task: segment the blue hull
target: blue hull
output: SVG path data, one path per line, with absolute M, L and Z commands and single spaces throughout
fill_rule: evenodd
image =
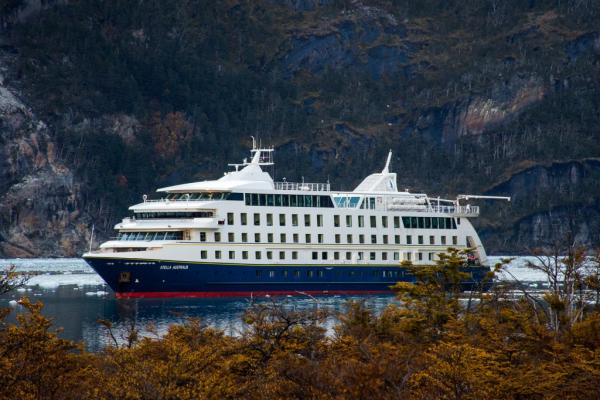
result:
M 318 266 L 308 265 L 258 265 L 195 263 L 156 260 L 101 258 L 85 258 L 86 262 L 93 268 L 116 293 L 117 297 L 211 297 L 314 294 L 361 294 L 390 292 L 390 287 L 399 281 L 414 282 L 414 275 L 401 266 L 381 265 L 377 266 L 337 265 Z M 478 266 L 464 269 L 471 274 L 472 279 L 462 284 L 464 290 L 473 290 L 478 289 L 489 268 Z

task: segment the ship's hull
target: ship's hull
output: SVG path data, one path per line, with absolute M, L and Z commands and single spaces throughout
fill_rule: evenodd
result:
M 400 266 L 343 264 L 339 265 L 266 265 L 199 263 L 176 261 L 136 259 L 85 257 L 86 262 L 94 269 L 115 292 L 118 298 L 155 297 L 236 297 L 290 295 L 370 294 L 391 292 L 390 287 L 399 281 L 413 282 L 415 278 L 406 268 Z M 466 268 L 465 271 L 470 273 L 471 278 L 461 284 L 464 290 L 472 290 L 479 289 L 489 268 L 480 266 Z

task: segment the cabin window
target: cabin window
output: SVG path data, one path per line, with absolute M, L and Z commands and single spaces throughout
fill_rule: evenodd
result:
M 418 229 L 418 218 L 416 217 L 410 217 L 410 228 L 416 229 L 417 227 Z
M 341 235 L 339 234 L 335 234 L 335 243 L 337 244 L 341 243 Z
M 279 226 L 285 226 L 286 224 L 286 215 L 284 214 L 279 214 Z
M 334 227 L 340 227 L 340 216 L 338 215 L 334 215 Z
M 298 226 L 298 214 L 292 214 L 292 226 Z
M 431 229 L 431 218 L 425 218 L 425 229 Z
M 346 258 L 346 260 L 351 260 L 352 258 L 352 253 L 350 252 L 346 252 L 345 256 Z
M 388 226 L 388 217 L 386 216 L 382 216 L 382 227 L 387 228 Z
M 305 242 L 308 243 L 306 244 L 311 243 L 311 234 L 305 234 Z
M 275 276 L 275 271 L 269 271 L 269 278 L 274 278 Z
M 441 236 L 441 243 L 442 245 L 446 245 L 446 236 Z
M 360 244 L 364 244 L 365 242 L 364 234 L 360 234 L 359 237 L 359 242 Z
M 235 251 L 229 251 L 229 259 L 235 259 Z
M 434 218 L 436 217 L 432 218 L 432 228 L 434 229 L 438 229 L 438 218 Z
M 293 236 L 293 243 L 299 243 L 299 235 L 296 233 L 294 233 Z
M 400 228 L 400 218 L 399 216 L 395 216 L 393 217 L 394 223 L 394 228 L 396 229 Z
M 376 253 L 374 252 L 370 252 L 370 260 L 374 261 L 375 259 L 376 261 Z
M 424 245 L 424 240 L 422 235 L 418 235 L 418 244 L 422 245 L 423 243 Z
M 203 259 L 207 259 L 207 252 L 206 250 L 202 250 L 200 253 L 200 258 Z
M 457 245 L 458 243 L 458 237 L 456 236 L 452 236 L 452 239 L 453 245 Z
M 317 260 L 318 258 L 318 252 L 314 251 L 312 253 L 312 260 Z
M 261 258 L 261 251 L 255 251 L 255 258 L 256 260 L 260 260 Z
M 370 227 L 372 228 L 376 228 L 376 216 L 372 215 L 371 217 L 370 215 Z
M 266 215 L 266 222 L 267 226 L 272 226 L 273 224 L 273 214 L 269 214 L 271 213 L 267 214 Z
M 318 243 L 322 244 L 324 242 L 323 235 L 324 234 L 319 234 L 317 235 L 318 239 Z
M 289 200 L 289 196 L 287 195 L 282 195 L 282 204 L 284 207 L 288 207 L 290 204 Z
M 425 228 L 424 217 L 418 217 L 418 228 L 421 229 Z
M 247 214 L 245 213 L 241 213 L 240 216 L 241 221 L 241 225 L 247 225 Z
M 266 254 L 266 258 L 269 260 L 273 259 L 272 258 L 272 251 L 267 251 Z
M 435 243 L 435 237 L 432 235 L 430 235 L 429 238 L 430 245 L 434 245 Z
M 280 236 L 280 242 L 282 243 L 286 243 L 286 235 L 285 233 L 281 233 Z
M 215 259 L 221 259 L 221 252 L 220 250 L 216 250 L 215 253 Z
M 270 194 L 266 195 L 266 205 L 269 206 L 273 206 L 274 204 L 274 196 L 273 194 Z
M 412 243 L 412 237 L 411 235 L 407 235 L 406 238 L 406 244 L 411 245 Z
M 248 258 L 248 251 L 242 251 L 242 259 L 247 260 Z
M 364 216 L 360 215 L 358 217 L 358 226 L 360 227 L 364 227 Z
M 242 233 L 242 242 L 245 243 L 248 241 L 247 234 L 248 233 Z
M 294 276 L 295 278 L 299 278 L 300 276 L 300 272 L 299 270 L 295 270 L 294 272 Z
M 335 260 L 339 260 L 340 258 L 340 253 L 336 251 L 336 252 L 333 253 L 334 259 Z
M 383 235 L 383 244 L 388 244 L 388 235 Z
M 268 243 L 273 243 L 273 233 L 268 233 L 267 235 L 267 239 Z
M 279 258 L 280 260 L 284 260 L 285 258 L 285 253 L 284 251 L 280 251 L 279 254 Z
M 253 217 L 254 223 L 255 226 L 259 226 L 260 224 L 260 214 L 258 213 L 254 213 Z
M 255 233 L 254 238 L 255 243 L 260 243 L 260 233 Z
M 376 244 L 377 242 L 377 235 L 371 235 L 371 242 L 372 244 Z
M 228 235 L 228 240 L 229 242 L 233 242 L 235 241 L 234 238 L 234 234 L 233 232 L 229 232 Z
M 396 235 L 394 236 L 395 244 L 400 244 L 400 235 Z
M 201 242 L 206 242 L 206 232 L 200 232 L 199 237 Z
M 297 260 L 298 258 L 298 252 L 296 251 L 292 251 L 292 258 L 293 260 Z
M 352 217 L 351 215 L 347 215 L 346 218 L 346 227 L 352 227 Z
M 328 252 L 325 252 L 325 251 L 321 253 L 322 259 L 323 260 L 327 260 L 328 258 Z
M 388 253 L 386 252 L 382 252 L 382 259 L 383 261 L 387 261 L 388 257 Z
M 352 244 L 353 240 L 353 238 L 351 234 L 348 234 L 347 237 L 347 242 L 348 244 Z
M 304 217 L 304 223 L 305 227 L 310 227 L 311 223 L 311 218 L 310 214 L 305 214 Z
M 323 225 L 323 215 L 318 214 L 317 217 L 317 225 L 318 227 L 322 227 Z
M 214 241 L 216 242 L 220 242 L 221 240 L 221 233 L 219 232 L 215 232 L 214 235 Z
M 278 194 L 274 195 L 275 206 L 282 206 L 282 196 L 281 194 Z
M 297 202 L 297 196 L 295 195 L 291 195 L 289 196 L 290 202 L 289 200 L 290 204 L 288 204 L 292 207 L 296 207 L 298 205 Z
M 234 213 L 227 213 L 227 224 L 230 225 L 234 225 Z
M 399 260 L 399 252 L 394 252 L 393 255 L 393 259 L 397 261 Z

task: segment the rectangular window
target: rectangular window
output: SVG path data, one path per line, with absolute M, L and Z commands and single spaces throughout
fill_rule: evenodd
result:
M 370 260 L 376 260 L 376 253 L 374 252 L 370 252 Z
M 285 226 L 286 224 L 286 215 L 284 214 L 279 214 L 279 226 Z
M 312 253 L 312 260 L 318 260 L 318 252 L 314 251 Z
M 346 227 L 352 227 L 352 217 L 351 215 L 347 215 L 346 218 Z
M 359 242 L 360 244 L 364 244 L 365 243 L 365 239 L 363 234 L 360 234 L 359 237 Z
M 433 261 L 433 253 L 429 252 L 431 253 L 428 253 L 428 259 L 429 261 Z
M 235 251 L 229 251 L 229 259 L 235 259 Z
M 221 252 L 220 250 L 216 250 L 215 253 L 215 259 L 221 259 Z
M 296 233 L 294 233 L 293 236 L 293 243 L 299 243 L 299 235 Z
M 245 243 L 248 241 L 247 234 L 248 233 L 242 233 L 242 242 Z
M 345 256 L 346 258 L 346 260 L 351 260 L 352 257 L 352 253 L 350 252 L 346 252 Z
M 322 244 L 324 242 L 323 235 L 324 234 L 318 234 L 318 243 Z
M 435 237 L 432 235 L 429 236 L 429 241 L 430 245 L 434 245 L 435 243 Z
M 328 253 L 324 251 L 324 252 L 321 253 L 322 260 L 327 260 L 328 258 Z
M 220 242 L 221 240 L 221 233 L 219 232 L 215 232 L 214 235 L 214 241 L 216 242 Z
M 411 245 L 412 243 L 412 237 L 411 235 L 407 235 L 406 238 L 406 244 Z
M 388 253 L 386 252 L 382 252 L 382 259 L 383 261 L 387 261 L 388 257 Z
M 377 242 L 377 235 L 371 235 L 371 242 L 372 244 L 376 244 Z
M 335 234 L 335 243 L 337 244 L 341 243 L 341 235 L 339 234 Z
M 340 258 L 340 253 L 336 251 L 337 252 L 332 253 L 334 254 L 334 260 L 339 260 Z
M 279 258 L 280 260 L 284 260 L 285 258 L 285 253 L 284 251 L 280 251 L 279 254 Z
M 364 260 L 364 252 L 358 252 L 357 255 L 357 259 L 360 261 Z
M 438 218 L 434 217 L 432 219 L 432 228 L 434 229 L 438 229 Z
M 278 194 L 276 194 L 275 197 L 275 206 L 282 206 L 282 195 Z
M 242 259 L 247 260 L 248 258 L 248 251 L 242 251 Z
M 317 217 L 317 225 L 318 227 L 322 227 L 323 225 L 323 215 L 318 214 Z
M 441 243 L 442 245 L 446 245 L 446 236 L 441 236 Z
M 273 233 L 268 233 L 267 238 L 268 243 L 273 243 Z
M 421 261 L 423 260 L 423 254 L 424 253 L 420 252 L 418 254 L 418 260 Z
M 338 215 L 334 215 L 334 227 L 340 227 L 340 216 Z
M 255 243 L 260 243 L 260 233 L 255 233 L 254 238 Z
M 206 250 L 202 250 L 200 253 L 201 260 L 202 259 L 207 259 L 207 252 Z
M 260 214 L 258 213 L 254 213 L 253 217 L 254 223 L 255 226 L 259 226 L 260 224 Z
M 234 223 L 234 213 L 230 213 L 232 212 L 228 213 L 227 214 L 227 224 L 229 225 L 233 225 Z
M 383 244 L 388 244 L 388 235 L 383 235 Z
M 305 214 L 304 217 L 304 225 L 305 227 L 309 227 L 311 224 L 311 218 L 310 214 Z
M 272 226 L 273 224 L 273 214 L 269 214 L 271 213 L 267 214 L 266 215 L 266 222 L 267 226 Z
M 347 242 L 348 244 L 352 244 L 353 243 L 353 239 L 352 234 L 348 234 L 347 237 Z
M 399 227 L 400 229 L 400 217 L 398 216 L 394 216 L 394 228 L 398 229 Z
M 292 214 L 292 226 L 298 226 L 298 214 Z
M 206 232 L 200 232 L 200 236 L 199 234 L 200 240 L 202 242 L 206 242 Z
M 383 228 L 387 228 L 388 226 L 388 217 L 386 216 L 382 216 L 382 226 Z
M 308 243 L 306 244 L 311 243 L 311 234 L 305 234 L 305 242 Z
M 358 226 L 360 227 L 364 227 L 364 216 L 360 215 L 359 217 L 358 215 Z
M 400 235 L 395 235 L 394 238 L 395 244 L 400 244 Z
M 405 252 L 405 260 L 407 261 L 411 261 L 412 259 L 412 253 L 408 252 Z
M 233 242 L 235 241 L 234 237 L 234 233 L 233 232 L 229 232 L 228 235 L 228 240 L 229 242 Z
M 423 243 L 424 245 L 423 235 L 418 235 L 418 244 L 422 245 Z
M 458 245 L 458 237 L 456 236 L 452 236 L 452 239 L 453 245 Z
M 296 251 L 292 251 L 292 258 L 293 260 L 297 260 L 298 258 L 298 252 Z
M 282 243 L 286 243 L 286 235 L 285 233 L 281 233 L 280 236 L 280 242 Z
M 407 229 L 411 228 L 411 221 L 410 217 L 402 217 L 402 222 L 404 226 L 405 229 Z
M 273 259 L 272 258 L 272 251 L 267 251 L 266 254 L 266 258 L 269 260 Z
M 256 260 L 260 260 L 261 258 L 261 251 L 255 251 L 255 258 Z
M 241 213 L 240 215 L 241 225 L 247 225 L 247 214 L 245 213 Z
M 376 228 L 376 216 L 372 215 L 370 217 L 370 227 L 372 228 Z
M 394 252 L 393 254 L 394 260 L 398 261 L 399 259 L 399 252 Z

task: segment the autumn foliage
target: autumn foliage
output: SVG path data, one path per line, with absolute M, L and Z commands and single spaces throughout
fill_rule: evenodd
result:
M 196 320 L 173 326 L 161 337 L 139 337 L 133 328 L 126 341 L 118 341 L 97 353 L 85 352 L 81 345 L 59 338 L 48 320 L 40 314 L 41 305 L 21 300 L 26 312 L 18 316 L 16 324 L 3 323 L 0 330 L 0 398 L 26 399 L 321 399 L 600 399 L 600 315 L 593 302 L 579 302 L 572 288 L 557 285 L 536 296 L 526 293 L 515 296 L 515 288 L 496 283 L 491 290 L 465 294 L 458 289 L 464 277 L 464 253 L 452 249 L 435 266 L 412 268 L 418 280 L 413 284 L 401 283 L 395 286 L 399 302 L 376 315 L 360 303 L 350 303 L 331 333 L 327 333 L 323 323 L 331 316 L 319 306 L 312 312 L 296 311 L 290 302 L 276 300 L 251 305 L 243 317 L 246 328 L 239 337 L 229 336 Z M 580 254 L 576 252 L 559 260 L 564 264 L 582 262 Z M 110 322 L 103 321 L 110 333 Z M 505 268 L 502 262 L 494 270 Z M 2 315 L 4 321 L 8 313 L 6 309 Z

